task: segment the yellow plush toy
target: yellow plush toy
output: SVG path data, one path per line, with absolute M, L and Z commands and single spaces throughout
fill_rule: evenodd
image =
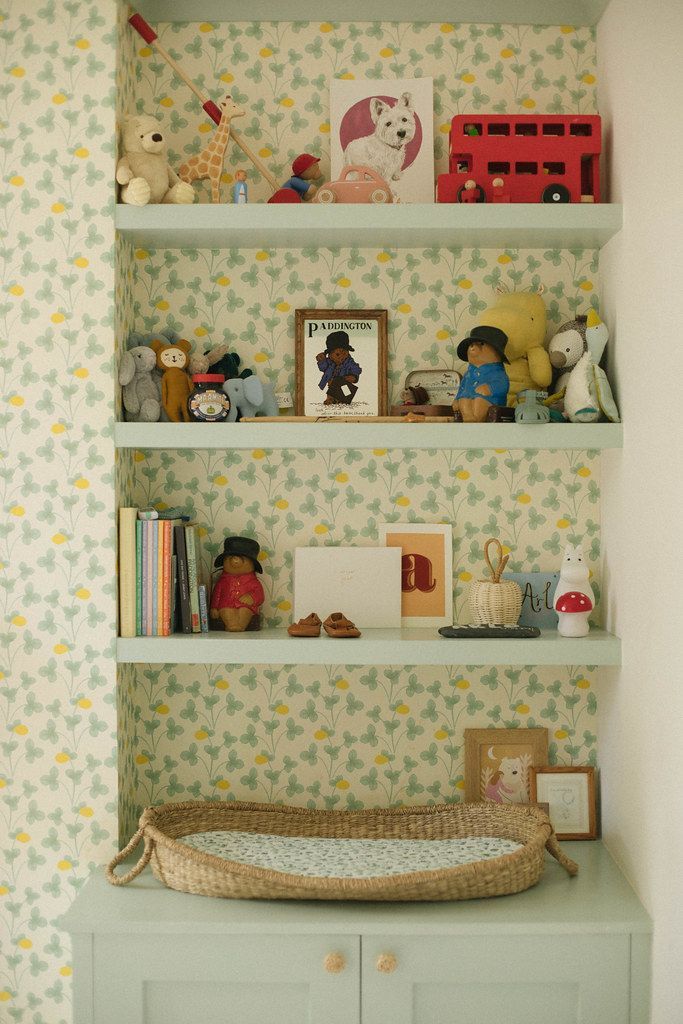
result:
M 156 354 L 156 366 L 163 374 L 161 383 L 162 395 L 162 406 L 171 422 L 189 422 L 191 418 L 188 409 L 187 401 L 192 390 L 192 385 L 186 369 L 189 362 L 189 354 L 192 347 L 190 342 L 184 339 L 170 345 L 166 339 L 155 339 L 149 344 Z
M 518 393 L 524 390 L 544 390 L 551 384 L 552 368 L 545 346 L 546 312 L 541 286 L 537 292 L 513 292 L 501 291 L 495 303 L 480 316 L 479 326 L 493 327 L 503 331 L 508 336 L 504 354 L 509 364 L 505 367 L 510 383 L 508 405 L 515 405 Z

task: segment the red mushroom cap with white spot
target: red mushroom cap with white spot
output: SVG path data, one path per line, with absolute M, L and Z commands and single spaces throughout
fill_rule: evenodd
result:
M 555 610 L 562 613 L 571 613 L 588 612 L 592 610 L 593 604 L 589 596 L 580 592 L 572 591 L 565 593 L 558 598 L 555 603 Z

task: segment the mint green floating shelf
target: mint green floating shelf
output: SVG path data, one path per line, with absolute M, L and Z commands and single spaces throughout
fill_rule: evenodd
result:
M 375 21 L 404 22 L 412 23 L 416 21 L 570 25 L 595 25 L 607 6 L 608 0 L 519 0 L 513 4 L 506 0 L 431 0 L 427 11 L 417 8 L 413 0 L 375 0 L 370 7 L 367 0 L 318 0 L 314 7 L 306 0 L 259 0 L 257 7 L 246 7 L 235 0 L 138 0 L 134 7 L 153 24 L 167 21 L 196 22 L 244 21 L 248 17 L 264 21 L 360 22 Z
M 194 450 L 249 449 L 401 449 L 467 450 L 472 448 L 545 450 L 558 449 L 593 450 L 623 447 L 623 432 L 621 423 L 524 425 L 484 423 L 480 424 L 430 423 L 419 424 L 397 423 L 293 423 L 284 415 L 278 423 L 193 424 L 163 423 L 154 424 L 120 423 L 115 424 L 115 443 L 117 448 L 130 449 Z
M 336 640 L 323 635 L 318 638 L 291 638 L 283 628 L 262 630 L 258 633 L 233 634 L 217 633 L 119 639 L 117 643 L 117 660 L 121 663 L 215 664 L 390 665 L 485 665 L 494 664 L 517 665 L 565 665 L 618 666 L 621 660 L 621 642 L 613 635 L 595 628 L 587 637 L 576 639 L 562 637 L 554 630 L 544 631 L 539 638 L 525 640 L 484 639 L 458 640 L 441 638 L 435 629 L 366 629 L 360 638 L 347 641 Z
M 140 207 L 117 205 L 116 229 L 137 248 L 214 248 L 297 249 L 307 247 L 427 248 L 436 246 L 472 248 L 600 248 L 622 228 L 622 206 L 614 204 L 424 204 L 383 206 L 343 204 L 333 206 L 254 203 L 239 207 L 231 204 L 155 205 Z

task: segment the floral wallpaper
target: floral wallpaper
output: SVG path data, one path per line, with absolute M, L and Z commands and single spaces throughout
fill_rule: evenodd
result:
M 596 112 L 595 33 L 591 27 L 410 23 L 248 23 L 157 24 L 159 39 L 199 88 L 216 101 L 228 92 L 247 113 L 233 125 L 276 178 L 288 179 L 292 160 L 304 150 L 322 158 L 323 174 L 329 167 L 330 135 L 328 82 L 330 78 L 378 80 L 427 76 L 434 79 L 435 166 L 438 174 L 446 170 L 449 123 L 454 114 L 475 111 L 523 113 L 592 113 Z M 134 93 L 136 109 L 161 116 L 172 136 L 171 157 L 176 166 L 205 146 L 214 127 L 188 89 L 149 45 L 134 33 L 136 56 Z M 267 199 L 272 192 L 237 145 L 229 145 L 225 163 L 226 194 L 236 168 L 247 169 L 251 201 Z M 194 186 L 204 202 L 210 198 L 205 184 Z
M 592 307 L 599 308 L 599 250 L 469 249 L 446 247 L 410 250 L 385 248 L 376 249 L 234 250 L 162 250 L 134 249 L 132 291 L 136 329 L 147 331 L 169 326 L 191 340 L 198 350 L 227 342 L 246 365 L 273 384 L 278 392 L 294 392 L 294 316 L 296 308 L 386 308 L 389 314 L 389 401 L 398 400 L 407 372 L 416 368 L 465 367 L 457 358 L 456 347 L 487 307 L 496 301 L 496 288 L 518 291 L 543 289 L 548 320 L 547 337 L 551 338 L 561 324 Z
M 112 0 L 86 4 L 53 0 L 35 4 L 5 0 L 0 9 L 1 234 L 0 365 L 2 373 L 0 579 L 1 617 L 0 716 L 0 1020 L 60 1024 L 71 1020 L 71 944 L 57 923 L 90 871 L 109 859 L 117 843 L 115 537 L 113 415 L 114 294 L 112 161 L 114 156 L 116 7 Z
M 596 570 L 599 553 L 599 472 L 595 453 L 535 454 L 492 452 L 435 453 L 401 460 L 393 453 L 219 453 L 114 453 L 113 422 L 118 406 L 114 352 L 131 330 L 177 322 L 194 340 L 230 341 L 281 389 L 292 385 L 291 315 L 297 304 L 383 305 L 391 311 L 393 388 L 410 364 L 453 365 L 455 342 L 500 281 L 518 287 L 546 283 L 552 324 L 598 298 L 598 266 L 595 252 L 348 251 L 144 253 L 114 240 L 115 117 L 135 105 L 166 116 L 173 160 L 193 151 L 212 130 L 192 97 L 125 24 L 125 7 L 110 0 L 5 0 L 0 7 L 0 147 L 3 286 L 0 304 L 0 366 L 3 375 L 0 572 L 3 627 L 0 675 L 0 1020 L 62 1024 L 71 1020 L 71 953 L 58 921 L 89 873 L 105 864 L 144 803 L 196 794 L 349 805 L 459 798 L 464 724 L 547 724 L 553 759 L 566 763 L 597 760 L 595 674 L 588 665 L 544 669 L 387 667 L 122 666 L 116 681 L 115 509 L 118 502 L 149 499 L 192 505 L 206 532 L 206 553 L 228 527 L 257 528 L 266 550 L 270 620 L 286 621 L 291 594 L 287 558 L 295 542 L 340 542 L 379 516 L 453 517 L 459 589 L 477 566 L 487 523 L 499 529 L 522 567 L 554 565 L 559 543 L 572 536 L 585 542 Z M 327 158 L 329 131 L 326 82 L 332 76 L 400 77 L 419 73 L 435 77 L 436 164 L 444 167 L 447 123 L 455 111 L 494 109 L 592 112 L 595 108 L 595 40 L 591 29 L 445 25 L 310 24 L 160 26 L 161 39 L 212 98 L 229 91 L 249 107 L 240 129 L 275 174 L 287 176 L 291 158 L 304 148 Z M 320 481 L 313 508 L 291 481 Z M 245 158 L 232 146 L 226 162 L 226 184 Z M 268 192 L 249 170 L 250 200 L 263 200 Z
M 136 725 L 132 773 L 125 779 L 127 834 L 132 832 L 141 809 L 151 803 L 195 799 L 279 801 L 300 806 L 345 809 L 406 804 L 456 802 L 464 798 L 464 728 L 548 728 L 550 764 L 595 764 L 597 758 L 596 673 L 585 666 L 538 668 L 450 666 L 412 668 L 408 666 L 346 667 L 340 664 L 321 667 L 287 666 L 136 666 L 135 676 L 127 678 L 126 701 L 130 701 Z
M 278 799 L 315 806 L 355 807 L 461 799 L 463 781 L 464 727 L 548 727 L 551 764 L 594 763 L 598 751 L 594 676 L 589 667 L 517 668 L 494 666 L 387 667 L 137 666 L 127 672 L 121 696 L 136 730 L 133 744 L 126 747 L 126 764 L 134 761 L 134 773 L 122 775 L 122 825 L 127 836 L 147 802 L 189 798 Z M 291 622 L 293 550 L 297 546 L 377 543 L 378 521 L 452 522 L 456 621 L 468 621 L 467 584 L 482 574 L 484 540 L 497 535 L 510 555 L 509 571 L 552 571 L 558 567 L 565 542 L 582 543 L 594 573 L 592 584 L 599 599 L 599 457 L 589 452 L 458 451 L 420 452 L 412 450 L 286 451 L 256 449 L 251 452 L 134 452 L 133 504 L 182 505 L 199 525 L 205 579 L 228 531 L 258 537 L 266 601 L 263 608 L 265 626 L 282 627 Z

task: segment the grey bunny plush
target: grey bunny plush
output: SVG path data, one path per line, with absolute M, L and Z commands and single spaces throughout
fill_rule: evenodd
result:
M 119 382 L 122 387 L 122 398 L 127 420 L 137 422 L 158 422 L 161 414 L 161 389 L 160 378 L 155 371 L 156 363 L 156 353 L 144 344 L 130 349 L 123 354 L 119 371 Z
M 228 416 L 228 422 L 235 422 L 238 418 L 259 416 L 277 416 L 279 411 L 277 401 L 271 385 L 263 383 L 254 375 L 244 378 L 237 378 L 226 380 L 223 385 L 223 390 L 230 400 L 230 410 Z

